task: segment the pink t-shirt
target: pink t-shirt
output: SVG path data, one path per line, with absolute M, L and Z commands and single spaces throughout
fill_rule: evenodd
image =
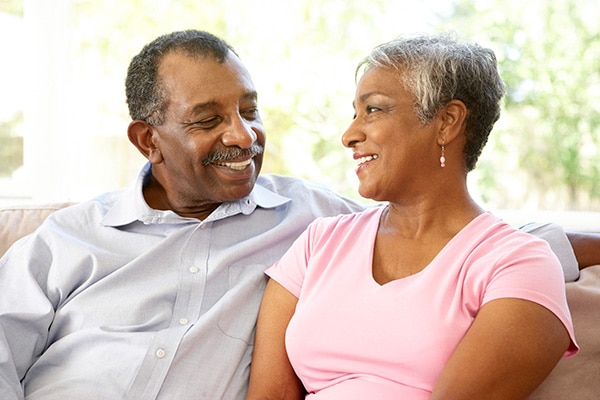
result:
M 551 310 L 564 324 L 573 342 L 565 356 L 577 353 L 570 314 L 567 306 L 562 268 L 546 242 L 518 231 L 489 213 L 480 215 L 459 232 L 440 252 L 425 269 L 416 274 L 381 285 L 374 280 L 372 274 L 373 245 L 383 207 L 377 207 L 357 214 L 320 219 L 311 224 L 280 261 L 267 270 L 267 274 L 299 298 L 296 311 L 286 332 L 286 346 L 292 365 L 308 391 L 307 399 L 323 400 L 332 399 L 428 399 L 441 371 L 483 304 L 497 298 L 516 297 L 536 302 Z

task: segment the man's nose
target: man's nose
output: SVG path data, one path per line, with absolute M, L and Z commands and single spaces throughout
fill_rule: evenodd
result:
M 233 120 L 231 125 L 222 137 L 223 144 L 227 146 L 237 146 L 241 148 L 249 148 L 257 139 L 257 133 L 254 131 L 252 126 L 249 122 L 238 116 L 238 117 Z

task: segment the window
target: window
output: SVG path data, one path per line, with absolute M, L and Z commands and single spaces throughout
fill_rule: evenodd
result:
M 103 63 L 93 52 L 85 53 L 77 36 L 73 35 L 70 2 L 64 1 L 26 0 L 11 13 L 0 12 L 0 35 L 11 40 L 2 40 L 2 53 L 10 55 L 9 62 L 3 62 L 0 85 L 3 89 L 0 110 L 0 205 L 30 202 L 41 202 L 70 200 L 77 201 L 128 184 L 135 176 L 143 161 L 143 157 L 137 155 L 126 139 L 127 120 L 122 80 L 116 78 L 111 80 L 94 65 Z
M 168 31 L 190 28 L 209 30 L 231 42 L 250 71 L 259 93 L 259 105 L 268 137 L 263 172 L 295 175 L 327 184 L 343 194 L 358 198 L 353 160 L 340 144 L 340 136 L 351 119 L 354 90 L 354 66 L 376 45 L 409 31 L 453 30 L 495 50 L 503 78 L 510 87 L 504 109 L 475 170 L 469 175 L 471 192 L 491 210 L 517 210 L 529 220 L 539 210 L 578 212 L 577 224 L 600 227 L 600 216 L 581 212 L 600 211 L 600 109 L 600 70 L 596 67 L 600 54 L 600 2 L 592 0 L 559 0 L 552 2 L 509 0 L 505 2 L 426 0 L 415 2 L 372 0 L 367 5 L 359 0 L 256 0 L 251 2 L 237 0 L 183 0 L 5 0 L 0 3 L 0 49 L 4 55 L 0 75 L 0 206 L 25 202 L 78 201 L 127 185 L 134 179 L 145 160 L 127 140 L 126 131 L 129 121 L 124 95 L 124 78 L 129 61 L 148 40 Z M 570 213 L 565 220 L 575 221 Z M 539 214 L 544 221 L 549 214 Z

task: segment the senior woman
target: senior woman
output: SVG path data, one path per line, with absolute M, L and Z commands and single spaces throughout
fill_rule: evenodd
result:
M 499 113 L 504 90 L 493 52 L 476 44 L 465 43 L 446 33 L 403 38 L 380 45 L 359 65 L 360 76 L 354 101 L 355 117 L 342 138 L 343 145 L 353 150 L 361 195 L 383 204 L 357 214 L 316 220 L 281 259 L 266 272 L 270 276 L 258 320 L 248 399 L 410 399 L 526 399 L 562 357 L 577 353 L 560 264 L 545 242 L 519 231 L 484 210 L 470 196 L 465 178 L 474 167 Z

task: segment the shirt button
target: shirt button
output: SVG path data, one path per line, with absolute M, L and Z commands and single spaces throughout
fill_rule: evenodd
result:
M 162 358 L 165 357 L 166 353 L 166 352 L 163 348 L 159 348 L 156 352 L 155 354 L 158 358 Z
M 189 272 L 190 270 L 190 273 L 194 274 L 198 272 L 199 271 L 198 267 L 190 267 Z
M 186 325 L 188 323 L 188 319 L 186 318 L 180 318 L 179 323 L 182 325 Z

